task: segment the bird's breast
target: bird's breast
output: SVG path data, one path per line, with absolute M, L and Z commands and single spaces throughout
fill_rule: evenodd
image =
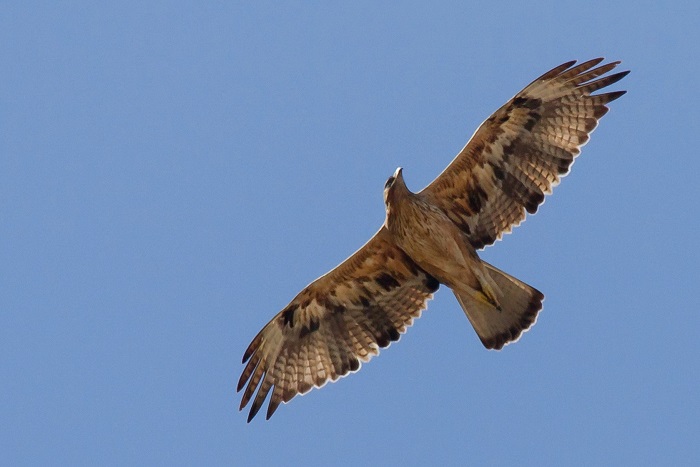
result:
M 423 269 L 444 283 L 449 284 L 455 276 L 463 276 L 470 267 L 470 262 L 476 254 L 464 238 L 463 234 L 447 215 L 438 208 L 423 202 L 402 203 L 401 208 L 394 207 L 387 217 L 387 225 L 397 244 L 407 255 Z

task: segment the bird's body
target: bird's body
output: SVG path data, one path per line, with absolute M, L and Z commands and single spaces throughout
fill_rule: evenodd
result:
M 544 296 L 534 288 L 481 260 L 476 251 L 495 242 L 535 211 L 568 170 L 601 117 L 608 111 L 606 104 L 620 97 L 625 91 L 592 94 L 622 79 L 628 71 L 605 76 L 619 61 L 599 66 L 601 58 L 575 65 L 573 61 L 560 65 L 539 77 L 489 117 L 450 164 L 432 183 L 416 194 L 408 191 L 399 168 L 385 185 L 386 222 L 363 247 L 331 271 L 309 284 L 257 334 L 243 355 L 245 367 L 237 385 L 239 391 L 245 387 L 240 408 L 252 401 L 248 422 L 257 414 L 269 392 L 268 419 L 280 404 L 355 371 L 404 333 L 442 284 L 451 289 L 485 347 L 494 350 L 516 340 L 535 323 Z
M 463 231 L 439 208 L 423 197 L 408 190 L 403 179 L 401 169 L 398 169 L 387 185 L 385 200 L 387 214 L 385 224 L 395 243 L 423 270 L 454 291 L 489 302 L 495 308 L 501 308 L 495 293 L 498 289 L 487 273 L 476 251 L 469 242 Z
M 482 261 L 466 235 L 441 208 L 431 203 L 428 198 L 409 191 L 404 182 L 400 167 L 386 184 L 385 191 L 386 218 L 385 225 L 396 245 L 402 250 L 421 268 L 437 280 L 451 289 L 486 348 L 499 349 L 507 343 L 517 339 L 521 333 L 532 325 L 541 306 L 543 295 L 532 287 Z

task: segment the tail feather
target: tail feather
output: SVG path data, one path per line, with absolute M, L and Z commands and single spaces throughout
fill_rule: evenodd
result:
M 483 344 L 486 348 L 500 350 L 504 345 L 518 340 L 522 333 L 528 329 L 534 324 L 541 309 L 544 295 L 536 289 L 515 278 L 487 263 L 483 262 L 484 267 L 497 286 L 496 294 L 501 307 L 500 311 L 491 304 L 483 300 L 478 300 L 472 295 L 454 291 L 456 297 Z

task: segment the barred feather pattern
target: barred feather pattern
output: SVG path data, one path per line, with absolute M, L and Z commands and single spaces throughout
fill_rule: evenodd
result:
M 382 228 L 368 243 L 335 269 L 310 284 L 264 327 L 251 343 L 244 355 L 243 362 L 246 366 L 239 380 L 237 390 L 245 388 L 240 406 L 241 410 L 252 400 L 248 422 L 258 413 L 267 396 L 271 392 L 267 413 L 268 420 L 282 402 L 287 403 L 294 397 L 359 370 L 361 363 L 366 362 L 400 337 L 427 306 L 427 302 L 440 285 L 437 281 L 418 267 L 408 256 L 393 243 L 386 229 Z
M 607 104 L 623 95 L 626 91 L 620 91 L 597 94 L 592 93 L 615 83 L 627 75 L 627 71 L 604 76 L 621 62 L 613 62 L 599 66 L 603 59 L 597 58 L 575 66 L 575 61 L 565 63 L 540 76 L 487 119 L 446 169 L 420 193 L 431 203 L 440 207 L 465 232 L 474 248 L 482 248 L 495 242 L 522 222 L 528 213 L 535 213 L 544 199 L 568 172 L 574 160 L 603 115 L 608 112 Z

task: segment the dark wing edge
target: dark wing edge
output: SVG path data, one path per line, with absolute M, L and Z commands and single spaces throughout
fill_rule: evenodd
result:
M 400 337 L 427 306 L 427 302 L 440 285 L 436 280 L 422 270 L 392 242 L 387 230 L 383 227 L 362 248 L 330 272 L 311 283 L 303 290 L 258 333 L 244 353 L 243 361 L 246 365 L 238 382 L 237 392 L 245 387 L 240 406 L 240 411 L 253 399 L 248 418 L 249 423 L 258 412 L 271 391 L 266 418 L 269 419 L 282 402 L 287 403 L 298 394 L 303 394 L 359 370 L 362 362 L 367 362 L 382 349 Z
M 522 222 L 528 213 L 534 214 L 545 198 L 569 171 L 582 146 L 586 144 L 599 121 L 608 111 L 607 104 L 621 97 L 627 91 L 616 91 L 599 94 L 591 94 L 617 82 L 630 72 L 626 71 L 604 76 L 621 62 L 613 62 L 598 66 L 604 59 L 596 58 L 575 66 L 574 60 L 552 69 L 535 80 L 487 119 L 451 163 L 421 194 L 443 209 L 452 220 L 465 232 L 473 246 L 478 249 L 492 244 Z

